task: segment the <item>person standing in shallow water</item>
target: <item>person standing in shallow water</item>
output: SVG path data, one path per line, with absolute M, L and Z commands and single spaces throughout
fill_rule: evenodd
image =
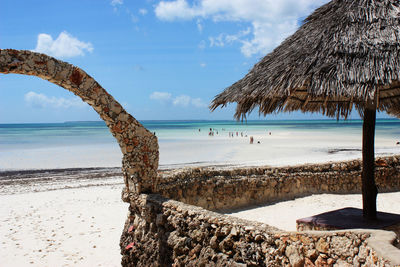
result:
M 250 136 L 250 144 L 253 144 L 254 140 L 253 136 Z

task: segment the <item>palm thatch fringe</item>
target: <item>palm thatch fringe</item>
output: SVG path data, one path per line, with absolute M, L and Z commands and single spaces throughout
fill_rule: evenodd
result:
M 379 94 L 377 109 L 399 116 L 400 110 L 400 2 L 396 0 L 334 0 L 319 8 L 306 19 L 304 23 L 297 32 L 285 40 L 282 44 L 256 64 L 253 68 L 245 77 L 226 89 L 213 100 L 210 109 L 214 110 L 219 106 L 224 106 L 232 102 L 238 102 L 235 117 L 239 119 L 244 117 L 255 108 L 259 106 L 259 112 L 264 115 L 275 112 L 300 110 L 304 112 L 320 112 L 331 117 L 347 117 L 354 106 L 362 114 L 367 99 L 373 99 L 375 94 Z

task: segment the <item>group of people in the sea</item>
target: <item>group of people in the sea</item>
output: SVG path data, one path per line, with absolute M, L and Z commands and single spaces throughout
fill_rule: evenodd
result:
M 236 137 L 246 137 L 248 136 L 242 133 L 244 132 L 240 132 L 240 135 L 238 131 L 234 132 L 229 132 L 229 137 L 233 138 L 236 134 Z M 213 128 L 209 128 L 209 132 L 208 135 L 210 136 L 214 136 L 215 134 L 217 135 L 219 134 L 218 130 Z M 198 131 L 201 132 L 201 130 L 199 127 Z M 222 129 L 222 131 L 225 131 L 225 129 Z
M 239 137 L 248 137 L 248 135 L 241 132 L 235 131 L 237 132 L 230 132 L 228 133 L 230 138 Z M 217 135 L 219 134 L 218 130 L 213 128 L 209 128 L 209 130 L 208 135 L 211 136 Z M 253 144 L 254 142 L 254 137 L 252 136 L 250 136 L 250 144 Z M 256 142 L 259 144 L 261 144 L 261 142 L 259 141 Z M 273 133 L 269 132 L 267 133 L 270 135 Z M 201 132 L 201 130 L 199 127 L 198 131 Z M 225 131 L 225 129 L 222 129 L 222 131 Z
M 229 137 L 233 137 L 232 138 L 235 136 L 235 132 L 229 132 Z M 242 133 L 241 131 L 240 136 L 242 137 L 244 137 L 243 131 Z M 238 137 L 239 136 L 239 132 L 236 132 L 236 137 Z M 248 136 L 246 135 L 245 135 L 246 138 Z
M 218 130 L 211 128 L 209 128 L 209 134 L 207 135 L 212 136 L 214 136 L 214 134 L 218 135 Z M 199 131 L 200 133 L 200 128 Z

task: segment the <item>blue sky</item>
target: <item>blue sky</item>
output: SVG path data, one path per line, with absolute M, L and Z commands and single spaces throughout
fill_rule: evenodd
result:
M 297 29 L 301 20 L 326 0 L 181 0 L 156 1 L 152 0 L 39 0 L 35 1 L 21 0 L 1 0 L 0 19 L 0 47 L 31 50 L 45 53 L 78 66 L 91 75 L 135 117 L 140 120 L 203 119 L 212 120 L 233 119 L 235 104 L 211 113 L 207 107 L 214 96 L 244 76 L 256 62 Z M 59 122 L 75 120 L 99 120 L 98 115 L 87 105 L 67 91 L 39 78 L 19 75 L 0 74 L 0 123 L 41 122 Z M 266 116 L 268 119 L 324 118 L 320 115 L 293 113 Z M 258 119 L 258 113 L 250 115 L 250 119 Z

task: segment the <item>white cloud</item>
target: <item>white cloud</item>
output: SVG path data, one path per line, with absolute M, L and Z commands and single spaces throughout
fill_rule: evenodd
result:
M 210 45 L 210 47 L 222 47 L 226 45 L 224 44 L 230 44 L 234 42 L 239 42 L 244 43 L 244 41 L 242 41 L 242 38 L 250 34 L 252 29 L 248 28 L 245 30 L 240 31 L 236 34 L 229 35 L 229 34 L 222 33 L 215 37 L 209 37 Z
M 55 108 L 61 108 L 66 109 L 76 107 L 84 107 L 88 104 L 85 103 L 78 97 L 69 98 L 69 99 L 61 97 L 57 98 L 58 97 L 49 97 L 43 94 L 30 91 L 24 95 L 24 99 L 27 104 L 33 107 L 38 108 L 48 108 L 46 107 Z
M 172 97 L 172 94 L 171 94 L 167 92 L 154 92 L 150 95 L 150 99 L 155 100 L 157 100 L 163 102 L 169 101 Z
M 204 101 L 200 98 L 193 98 L 187 95 L 181 95 L 174 97 L 173 97 L 171 93 L 165 92 L 154 92 L 150 95 L 150 99 L 158 101 L 164 103 L 168 103 L 174 105 L 172 106 L 177 106 L 184 107 L 193 106 L 197 108 L 206 107 L 207 107 L 207 104 L 203 102 Z
M 148 13 L 147 9 L 141 8 L 143 9 L 139 9 L 139 13 L 142 15 L 146 15 Z
M 200 65 L 202 68 L 206 67 L 206 63 L 202 62 L 204 63 L 200 63 Z
M 44 33 L 39 34 L 36 47 L 33 51 L 47 54 L 56 57 L 64 58 L 68 58 L 78 56 L 83 56 L 86 50 L 88 52 L 93 52 L 93 45 L 89 42 L 83 42 L 74 37 L 68 33 L 64 31 L 56 38 L 58 39 L 53 40 L 52 36 Z
M 182 95 L 175 97 L 173 101 L 173 105 L 177 106 L 181 106 L 186 107 L 190 104 L 191 100 L 191 97 L 190 97 L 186 95 Z
M 159 19 L 169 21 L 179 20 L 206 19 L 211 19 L 216 22 L 220 21 L 235 22 L 243 22 L 251 25 L 250 29 L 240 31 L 236 34 L 230 35 L 222 33 L 216 37 L 210 37 L 210 42 L 211 46 L 223 46 L 228 43 L 239 42 L 242 44 L 241 51 L 244 55 L 249 56 L 256 54 L 264 54 L 270 51 L 275 47 L 283 40 L 297 29 L 299 18 L 306 16 L 319 6 L 329 1 L 327 0 L 234 0 L 199 0 L 191 5 L 185 0 L 174 0 L 172 1 L 161 1 L 155 8 L 156 15 Z
M 111 3 L 112 6 L 122 5 L 123 4 L 123 0 L 112 0 Z
M 199 16 L 198 11 L 196 8 L 191 8 L 186 1 L 187 0 L 177 0 L 169 2 L 163 1 L 162 1 L 156 6 L 155 11 L 157 17 L 163 20 L 167 20 L 172 21 L 178 18 L 179 19 L 191 19 L 197 16 Z
M 225 44 L 224 39 L 223 41 L 224 37 L 224 34 L 219 34 L 218 36 L 214 37 L 209 37 L 210 45 L 210 47 L 223 47 Z
M 203 27 L 202 23 L 200 19 L 198 19 L 196 23 L 197 25 L 198 30 L 201 34 L 203 31 Z
M 207 104 L 203 102 L 203 100 L 199 98 L 192 98 L 191 100 L 191 104 L 196 107 L 200 108 L 203 107 L 207 107 Z

